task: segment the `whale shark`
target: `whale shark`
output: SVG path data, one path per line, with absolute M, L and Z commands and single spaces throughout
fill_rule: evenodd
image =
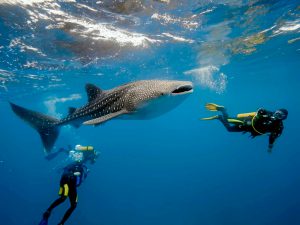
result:
M 77 128 L 82 125 L 92 125 L 96 126 L 115 118 L 120 119 L 149 119 L 157 117 L 171 110 L 181 103 L 188 95 L 193 92 L 193 86 L 191 82 L 187 81 L 163 80 L 142 80 L 122 85 L 109 90 L 103 90 L 93 84 L 86 84 L 85 88 L 87 93 L 88 103 L 83 106 L 78 108 L 70 107 L 68 115 L 64 118 L 60 119 L 30 110 L 10 102 L 13 112 L 26 122 L 38 132 L 40 136 L 46 153 L 51 151 L 59 134 L 59 128 L 66 125 L 71 125 Z

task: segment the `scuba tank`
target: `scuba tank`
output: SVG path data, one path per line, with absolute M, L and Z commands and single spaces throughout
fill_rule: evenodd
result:
M 93 146 L 83 146 L 78 144 L 78 145 L 75 146 L 75 150 L 73 151 L 83 154 L 83 161 L 88 161 L 88 160 L 92 163 L 94 163 L 95 162 L 97 157 L 98 157 L 98 153 L 95 151 Z
M 252 112 L 248 113 L 243 113 L 237 114 L 237 118 L 242 118 L 253 117 L 258 113 L 256 112 Z
M 75 148 L 75 150 L 80 151 L 93 151 L 94 149 L 94 147 L 92 146 L 86 146 L 76 145 Z

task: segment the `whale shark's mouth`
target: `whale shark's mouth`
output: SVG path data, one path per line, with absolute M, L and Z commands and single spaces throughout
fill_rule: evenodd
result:
M 177 87 L 174 91 L 173 89 L 172 94 L 176 95 L 181 94 L 185 94 L 193 92 L 193 86 L 189 84 L 190 85 L 183 85 L 179 87 Z

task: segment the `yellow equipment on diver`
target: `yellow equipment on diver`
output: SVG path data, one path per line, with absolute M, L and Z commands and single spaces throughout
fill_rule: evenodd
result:
M 218 105 L 214 103 L 207 103 L 205 106 L 206 109 L 210 111 L 220 111 L 220 109 L 224 109 L 224 106 Z
M 244 121 L 231 118 L 228 118 L 227 120 L 229 123 L 242 124 L 244 123 Z
M 212 120 L 220 118 L 219 117 L 219 115 L 217 115 L 215 116 L 203 118 L 200 118 L 200 120 Z
M 255 120 L 257 115 L 257 112 L 250 112 L 248 113 L 242 113 L 237 115 L 237 118 L 248 118 L 246 117 L 250 118 L 248 117 L 252 118 L 251 123 L 251 125 L 254 131 L 259 134 L 261 135 L 266 134 L 257 130 L 254 124 L 255 124 Z
M 242 118 L 251 117 L 255 117 L 256 116 L 256 112 L 248 112 L 250 113 L 245 113 L 237 114 L 237 118 Z
M 76 145 L 75 148 L 75 150 L 80 151 L 93 151 L 94 149 L 94 147 L 92 146 L 86 146 Z
M 241 120 L 230 118 L 228 118 L 227 121 L 230 123 L 241 124 L 245 123 Z M 218 119 L 221 117 L 218 115 L 214 116 L 205 118 L 200 118 L 200 120 L 213 120 Z
M 206 109 L 210 111 L 220 111 L 220 109 L 224 109 L 224 106 L 218 105 L 214 103 L 207 103 L 205 106 Z M 204 118 L 200 118 L 200 120 L 212 120 L 219 119 L 219 115 L 217 115 L 213 116 Z

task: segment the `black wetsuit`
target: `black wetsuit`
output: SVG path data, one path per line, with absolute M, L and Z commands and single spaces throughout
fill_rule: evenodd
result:
M 273 144 L 277 138 L 281 135 L 284 127 L 282 120 L 277 119 L 273 117 L 273 113 L 264 109 L 259 109 L 255 116 L 250 116 L 242 118 L 229 118 L 225 108 L 220 110 L 223 115 L 219 118 L 225 127 L 229 132 L 250 132 L 252 137 L 254 137 L 265 134 L 269 133 L 269 148 L 272 148 Z M 237 120 L 230 123 L 230 119 Z
M 87 174 L 87 168 L 84 164 L 76 162 L 71 164 L 64 168 L 64 171 L 60 181 L 60 187 L 59 192 L 60 198 L 54 201 L 44 214 L 44 217 L 48 218 L 49 217 L 52 210 L 56 207 L 62 203 L 69 197 L 70 202 L 71 206 L 70 207 L 66 212 L 63 218 L 59 224 L 59 225 L 63 225 L 70 216 L 76 207 L 77 205 L 77 187 L 80 186 L 84 179 L 86 178 Z

